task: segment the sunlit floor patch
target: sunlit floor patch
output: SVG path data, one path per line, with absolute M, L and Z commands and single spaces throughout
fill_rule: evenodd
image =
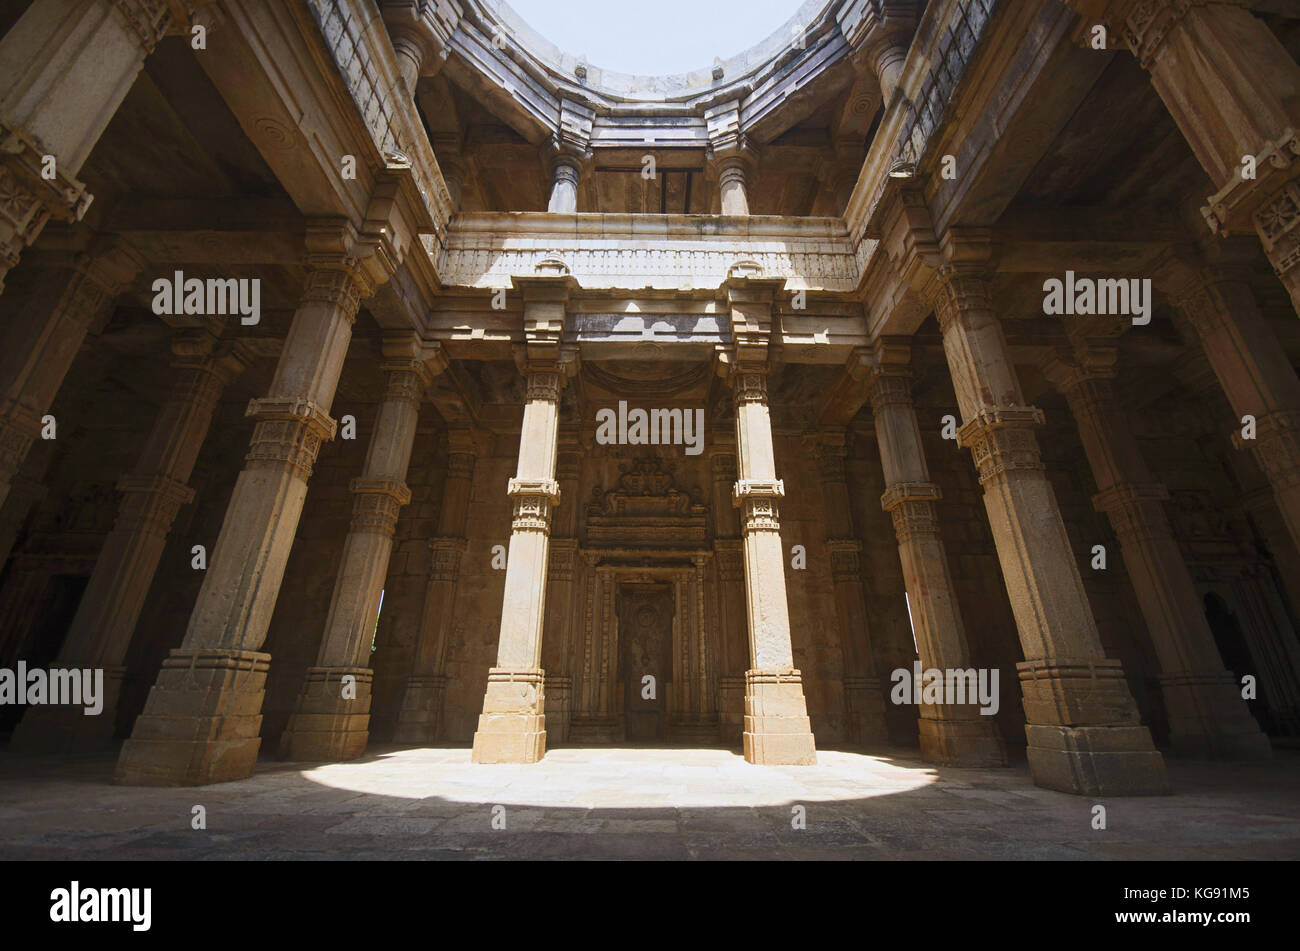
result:
M 494 802 L 537 807 L 661 806 L 667 803 L 687 808 L 776 806 L 796 801 L 831 801 L 885 795 L 916 789 L 938 781 L 937 772 L 913 761 L 894 762 L 886 758 L 846 752 L 820 751 L 815 767 L 757 767 L 745 762 L 741 754 L 719 749 L 681 748 L 614 748 L 551 749 L 539 764 L 484 766 L 472 763 L 470 749 L 409 749 L 390 752 L 367 762 L 331 764 L 304 770 L 303 777 L 332 788 L 419 799 L 431 795 L 462 803 Z

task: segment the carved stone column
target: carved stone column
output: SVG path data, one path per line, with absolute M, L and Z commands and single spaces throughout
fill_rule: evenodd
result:
M 1250 449 L 1271 486 L 1293 542 L 1300 548 L 1300 381 L 1285 352 L 1260 311 L 1244 275 L 1231 268 L 1211 267 L 1173 286 L 1176 308 L 1193 328 L 1237 418 L 1231 434 L 1238 449 Z M 1256 419 L 1256 438 L 1242 440 L 1240 420 L 1248 414 Z
M 142 259 L 122 241 L 106 240 L 94 243 L 89 251 L 69 258 L 65 267 L 51 268 L 28 296 L 6 301 L 4 320 L 4 346 L 0 350 L 0 506 L 6 499 L 11 482 L 41 431 L 41 419 L 49 410 L 90 328 L 108 315 L 118 294 L 127 286 L 143 265 Z M 0 565 L 8 551 L 0 552 Z
M 772 301 L 781 280 L 752 280 L 733 275 L 727 283 L 735 350 L 729 376 L 735 407 L 738 478 L 733 491 L 733 504 L 741 509 L 741 515 L 751 668 L 746 671 L 744 755 L 749 763 L 769 765 L 810 765 L 816 762 L 815 744 L 806 710 L 800 671 L 794 667 L 779 515 L 779 500 L 784 494 L 784 484 L 776 475 L 767 386 L 767 341 L 770 335 Z
M 62 0 L 35 0 L 0 41 L 0 194 L 0 289 L 23 250 L 34 242 L 51 217 L 68 221 L 81 220 L 92 199 L 76 176 L 88 155 L 128 92 L 145 59 L 170 25 L 172 5 L 163 0 L 91 0 L 74 6 Z M 45 155 L 55 157 L 53 179 L 44 178 Z
M 846 439 L 843 429 L 820 431 L 811 441 L 821 480 L 825 522 L 828 532 L 825 542 L 829 555 L 840 632 L 846 714 L 846 735 L 849 742 L 857 744 L 888 743 L 888 736 L 883 695 L 875 667 L 861 568 L 861 544 L 855 533 L 845 471 Z
M 572 676 L 575 655 L 574 580 L 578 560 L 577 505 L 562 506 L 558 511 L 549 544 L 548 589 L 545 628 L 545 668 L 548 672 L 544 684 L 548 735 L 554 742 L 564 742 L 568 736 L 572 699 Z M 557 480 L 562 498 L 576 499 L 579 495 L 580 447 L 571 432 L 560 435 L 561 443 L 557 458 Z
M 896 91 L 906 57 L 910 34 L 915 30 L 916 5 L 902 0 L 873 0 L 865 2 L 845 4 L 838 16 L 846 38 L 853 49 L 855 65 L 869 67 L 878 80 L 884 103 L 887 108 Z
M 1119 662 L 1107 659 L 1032 428 L 1043 421 L 1042 410 L 1025 405 L 999 319 L 993 310 L 983 269 L 987 258 L 987 235 L 956 235 L 951 229 L 943 238 L 944 263 L 930 285 L 956 395 L 964 422 L 958 433 L 958 444 L 972 451 L 1025 659 L 1018 665 L 1027 720 L 1028 760 L 1037 785 L 1088 795 L 1157 794 L 1167 790 L 1163 761 L 1139 715 Z
M 407 680 L 395 734 L 395 742 L 413 744 L 432 743 L 438 738 L 446 680 L 444 664 L 446 645 L 454 622 L 460 563 L 467 547 L 466 526 L 477 451 L 472 432 L 467 429 L 452 429 L 447 432 L 448 458 L 439 513 L 438 536 L 430 540 L 431 564 L 419 634 L 414 653 L 413 672 Z
M 735 447 L 729 446 L 709 452 L 714 491 L 714 549 L 718 589 L 720 658 L 719 663 L 719 733 L 721 741 L 731 744 L 741 744 L 744 722 L 745 671 L 749 664 L 747 617 L 745 602 L 743 541 L 740 536 L 740 523 L 730 497 L 737 478 Z
M 539 276 L 515 281 L 524 288 L 525 353 L 524 369 L 527 380 L 517 475 L 508 482 L 508 493 L 514 501 L 496 666 L 490 670 L 484 704 L 473 743 L 472 761 L 480 763 L 534 763 L 546 754 L 544 671 L 540 667 L 552 510 L 560 502 L 556 471 L 560 395 L 568 372 L 576 366 L 560 351 L 567 297 L 574 280 L 566 276 Z
M 271 655 L 261 652 L 306 495 L 308 479 L 322 442 L 334 436 L 335 424 L 329 413 L 361 299 L 372 294 L 375 284 L 355 253 L 356 235 L 349 226 L 332 225 L 308 228 L 308 284 L 292 323 L 267 397 L 251 401 L 247 414 L 257 420 L 245 466 L 236 483 L 182 646 L 169 654 L 119 760 L 116 779 L 120 783 L 154 785 L 190 785 L 238 779 L 252 774 L 260 744 L 261 707 Z
M 919 656 L 924 669 L 969 669 L 972 665 L 968 643 L 940 531 L 936 504 L 942 494 L 930 476 L 911 395 L 910 351 L 906 341 L 883 337 L 877 343 L 871 359 L 870 398 L 886 487 L 880 504 L 892 517 Z M 1005 749 L 994 720 L 970 704 L 926 704 L 919 706 L 919 738 L 923 759 L 939 765 L 975 767 L 1006 766 Z
M 308 669 L 296 708 L 281 739 L 282 756 L 293 761 L 325 761 L 355 758 L 364 752 L 368 739 L 373 672 L 367 664 L 400 508 L 411 500 L 406 478 L 423 396 L 433 377 L 448 365 L 440 347 L 426 348 L 414 334 L 384 340 L 384 369 L 388 375 L 386 396 L 378 411 L 362 474 L 350 484 L 354 500 L 352 522 L 345 543 L 316 665 Z
M 111 744 L 127 652 L 176 514 L 194 496 L 187 484 L 224 388 L 244 370 L 245 360 L 206 331 L 183 334 L 171 344 L 178 376 L 170 397 L 163 406 L 135 469 L 117 483 L 123 495 L 113 530 L 106 539 L 54 666 L 65 668 L 103 668 L 106 672 L 102 711 L 98 716 L 86 717 L 79 708 L 31 706 L 12 738 L 10 747 L 61 751 L 101 748 Z
M 1217 190 L 1201 209 L 1211 229 L 1219 234 L 1256 232 L 1296 308 L 1300 312 L 1300 67 L 1267 24 L 1243 5 L 1198 0 L 1068 0 L 1092 22 L 1105 19 L 1150 74 L 1153 85 Z M 1254 178 L 1243 177 L 1243 157 L 1254 157 Z
M 1106 513 L 1120 541 L 1122 554 L 1161 666 L 1160 682 L 1168 715 L 1173 746 L 1181 753 L 1228 758 L 1270 757 L 1271 747 L 1240 697 L 1240 686 L 1224 668 L 1197 592 L 1162 505 L 1169 491 L 1153 479 L 1111 386 L 1116 355 L 1114 348 L 1083 348 L 1075 359 L 1052 357 L 1044 368 L 1046 376 L 1066 395 L 1099 490 L 1093 506 Z

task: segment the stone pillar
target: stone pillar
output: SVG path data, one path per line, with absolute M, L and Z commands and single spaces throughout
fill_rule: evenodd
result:
M 576 149 L 567 146 L 558 139 L 553 139 L 550 152 L 550 161 L 553 183 L 547 209 L 550 213 L 571 214 L 577 212 L 578 183 L 585 156 Z
M 1051 357 L 1044 367 L 1045 375 L 1067 397 L 1099 491 L 1093 500 L 1095 509 L 1105 512 L 1120 541 L 1122 555 L 1161 666 L 1160 680 L 1175 750 L 1192 755 L 1231 758 L 1270 757 L 1272 749 L 1240 697 L 1240 686 L 1224 668 L 1200 600 L 1162 505 L 1169 495 L 1148 469 L 1111 384 L 1117 354 L 1113 347 L 1080 347 L 1075 359 Z
M 952 229 L 943 238 L 944 263 L 929 285 L 963 422 L 957 442 L 972 451 L 1025 659 L 1018 667 L 1027 720 L 1028 761 L 1036 785 L 1089 796 L 1155 794 L 1167 791 L 1163 760 L 1141 720 L 1118 661 L 1107 659 L 1032 428 L 1044 420 L 1040 409 L 1025 405 L 1001 324 L 993 309 L 984 270 L 988 252 L 987 234 L 956 235 Z
M 166 658 L 145 707 L 121 753 L 116 774 L 118 783 L 153 785 L 193 785 L 244 778 L 252 773 L 260 744 L 261 707 L 271 655 L 261 652 L 304 502 L 312 466 L 323 441 L 333 437 L 336 425 L 329 413 L 361 299 L 373 293 L 374 282 L 355 255 L 356 236 L 350 226 L 308 226 L 308 284 L 289 331 L 267 397 L 251 401 L 246 414 L 257 420 L 244 470 L 239 475 L 182 645 Z
M 448 457 L 440 508 L 437 537 L 429 541 L 431 564 L 418 638 L 415 646 L 412 673 L 407 679 L 394 739 L 398 744 L 431 744 L 438 738 L 446 680 L 444 662 L 446 647 L 456 613 L 455 608 L 460 564 L 467 546 L 466 527 L 477 451 L 472 432 L 467 429 L 452 429 L 447 431 Z
M 0 348 L 0 506 L 5 502 L 12 481 L 41 430 L 41 419 L 49 410 L 90 328 L 107 317 L 118 294 L 129 284 L 144 263 L 123 241 L 97 241 L 89 251 L 69 258 L 66 267 L 52 268 L 21 301 L 6 301 L 4 348 Z
M 855 51 L 853 59 L 855 67 L 861 71 L 869 68 L 879 82 L 884 104 L 888 107 L 898 87 L 910 40 L 916 24 L 916 5 L 900 0 L 872 0 L 868 2 L 846 4 L 838 15 L 846 38 Z
M 569 505 L 558 508 L 552 529 L 549 548 L 547 610 L 545 623 L 546 659 L 545 698 L 548 736 L 554 743 L 567 740 L 571 712 L 573 659 L 575 655 L 574 581 L 579 549 L 577 515 L 578 505 Z M 560 450 L 557 457 L 557 479 L 561 498 L 579 498 L 580 447 L 573 433 L 565 433 L 560 436 Z
M 423 396 L 433 377 L 447 366 L 441 347 L 427 348 L 411 333 L 384 340 L 382 369 L 387 373 L 387 390 L 377 414 L 362 474 L 350 484 L 354 500 L 352 521 L 345 544 L 316 665 L 309 668 L 294 712 L 280 741 L 283 758 L 299 761 L 327 761 L 352 759 L 364 753 L 368 739 L 373 674 L 368 661 L 399 512 L 411 499 L 406 479 Z
M 719 734 L 722 741 L 735 746 L 742 741 L 744 722 L 745 671 L 749 665 L 747 617 L 745 602 L 743 541 L 740 536 L 740 524 L 736 508 L 732 505 L 731 496 L 737 477 L 735 447 L 728 445 L 709 452 L 713 479 L 714 549 L 718 589 L 720 658 L 719 663 Z
M 1208 267 L 1175 292 L 1175 307 L 1193 328 L 1237 418 L 1232 434 L 1234 445 L 1241 449 L 1250 449 L 1270 483 L 1293 542 L 1300 548 L 1300 381 L 1285 352 L 1260 311 L 1243 274 L 1231 268 Z M 1241 439 L 1241 419 L 1248 414 L 1256 419 L 1256 438 Z
M 876 674 L 861 568 L 861 544 L 854 529 L 845 470 L 846 436 L 842 427 L 820 431 L 811 441 L 822 487 L 824 519 L 828 532 L 825 542 L 829 556 L 841 643 L 846 720 L 846 739 L 858 745 L 889 743 L 881 681 Z
M 969 647 L 939 527 L 937 504 L 942 492 L 931 479 L 911 395 L 910 348 L 905 340 L 880 338 L 871 357 L 870 398 L 886 487 L 880 503 L 893 521 L 919 656 L 924 669 L 967 669 L 972 667 Z M 1006 752 L 993 717 L 984 715 L 972 704 L 926 704 L 920 706 L 918 727 L 922 756 L 927 762 L 948 766 L 982 767 L 1006 765 Z
M 560 395 L 567 374 L 575 365 L 561 346 L 567 298 L 574 279 L 566 276 L 541 276 L 515 280 L 524 290 L 525 349 L 522 357 L 527 380 L 517 475 L 508 482 L 508 493 L 514 501 L 496 666 L 490 670 L 482 714 L 474 737 L 472 758 L 475 763 L 534 763 L 545 755 L 544 672 L 540 666 L 552 510 L 559 502 L 559 486 L 555 479 Z
M 779 500 L 784 494 L 784 483 L 776 477 L 773 440 L 767 396 L 767 343 L 771 330 L 772 300 L 783 281 L 743 278 L 733 273 L 727 283 L 735 350 L 728 375 L 734 398 L 738 476 L 733 492 L 733 505 L 740 507 L 751 667 L 746 672 L 744 754 L 747 762 L 766 765 L 810 765 L 816 762 L 815 744 L 806 710 L 800 671 L 794 668 L 779 516 Z
M 1213 232 L 1220 234 L 1256 232 L 1275 270 L 1300 312 L 1300 67 L 1265 22 L 1243 6 L 1230 3 L 1175 0 L 1070 0 L 1086 17 L 1109 20 L 1112 32 L 1132 49 L 1206 173 L 1218 189 L 1201 210 Z M 1243 177 L 1244 157 L 1254 158 L 1254 177 Z
M 34 242 L 51 216 L 68 221 L 81 220 L 92 198 L 75 176 L 131 87 L 145 59 L 170 25 L 172 5 L 164 0 L 35 0 L 0 41 L 0 161 L 0 289 L 23 250 Z M 54 156 L 54 179 L 44 178 L 45 156 Z
M 108 535 L 54 666 L 62 668 L 104 668 L 105 675 L 102 713 L 86 718 L 79 708 L 43 706 L 29 708 L 11 740 L 11 747 L 57 751 L 103 748 L 111 744 L 126 654 L 177 513 L 194 496 L 187 484 L 224 388 L 245 368 L 245 360 L 204 330 L 183 334 L 171 344 L 178 376 L 169 399 L 164 404 L 134 471 L 120 480 L 117 487 L 123 494 L 113 531 Z
M 460 13 L 457 5 L 445 3 L 427 3 L 422 0 L 385 0 L 380 5 L 382 17 L 389 33 L 398 67 L 407 91 L 414 96 L 420 76 L 432 76 L 440 72 L 448 54 L 448 43 L 458 24 Z

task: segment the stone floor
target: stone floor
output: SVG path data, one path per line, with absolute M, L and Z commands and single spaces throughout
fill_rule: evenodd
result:
M 552 858 L 1111 859 L 1300 859 L 1300 751 L 1280 751 L 1271 763 L 1244 765 L 1169 764 L 1175 796 L 1105 800 L 1107 829 L 1092 829 L 1092 800 L 1033 787 L 1026 769 L 986 770 L 933 769 L 902 750 L 880 755 L 821 750 L 815 767 L 752 767 L 735 752 L 717 749 L 655 748 L 554 749 L 536 766 L 475 766 L 466 747 L 380 749 L 355 762 L 311 767 L 265 760 L 249 780 L 200 788 L 155 789 L 113 786 L 111 755 L 57 759 L 0 752 L 0 859 Z M 206 831 L 190 828 L 196 804 L 206 810 Z M 802 806 L 806 828 L 796 829 L 797 806 Z

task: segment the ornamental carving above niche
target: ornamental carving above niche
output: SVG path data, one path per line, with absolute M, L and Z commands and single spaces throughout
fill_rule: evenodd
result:
M 598 546 L 652 548 L 702 548 L 707 540 L 707 507 L 696 500 L 691 490 L 678 488 L 672 470 L 658 457 L 647 456 L 619 464 L 620 476 L 612 489 L 593 488 L 591 501 L 586 508 L 587 544 Z

